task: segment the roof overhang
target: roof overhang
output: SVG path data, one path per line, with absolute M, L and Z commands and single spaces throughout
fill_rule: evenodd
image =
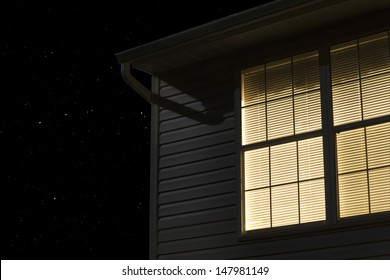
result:
M 354 18 L 390 8 L 390 0 L 372 0 L 368 1 L 354 0 L 276 0 L 269 3 L 178 33 L 116 54 L 117 59 L 120 64 L 129 63 L 132 67 L 157 76 L 162 73 L 231 53 L 255 46 L 265 45 L 284 37 L 317 29 L 347 18 Z

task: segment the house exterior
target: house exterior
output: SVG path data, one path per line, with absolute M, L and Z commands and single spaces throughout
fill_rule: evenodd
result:
M 360 1 L 356 0 L 278 0 L 117 54 L 125 81 L 152 105 L 151 140 L 150 225 L 150 259 L 390 259 L 390 2 L 385 0 Z M 152 75 L 151 92 L 132 76 L 131 69 L 141 70 Z

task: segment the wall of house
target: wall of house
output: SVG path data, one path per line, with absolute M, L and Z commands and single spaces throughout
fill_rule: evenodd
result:
M 231 244 L 235 239 L 236 217 L 235 142 L 235 125 L 233 99 L 234 82 L 231 75 L 219 74 L 214 71 L 190 71 L 187 75 L 177 76 L 160 81 L 159 86 L 160 105 L 159 111 L 158 200 L 157 250 L 158 258 L 176 258 L 173 254 L 196 250 Z
M 296 234 L 243 239 L 240 237 L 239 204 L 240 188 L 237 179 L 237 148 L 236 137 L 238 128 L 234 112 L 234 93 L 239 86 L 237 67 L 225 61 L 216 61 L 211 64 L 201 64 L 161 78 L 154 78 L 154 89 L 158 105 L 152 105 L 154 109 L 154 131 L 156 140 L 152 149 L 152 196 L 151 257 L 161 259 L 355 259 L 363 258 L 374 259 L 390 259 L 390 220 L 352 227 L 335 228 L 329 225 L 325 231 L 313 231 Z

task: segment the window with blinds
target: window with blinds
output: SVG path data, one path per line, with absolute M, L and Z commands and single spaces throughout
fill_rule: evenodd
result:
M 336 132 L 336 146 L 337 160 L 339 217 L 342 218 L 379 212 L 390 211 L 390 123 L 388 119 L 390 115 L 390 43 L 388 31 L 331 47 L 331 69 L 334 124 Z
M 390 210 L 390 122 L 380 124 L 341 132 L 337 136 L 338 181 L 339 201 L 339 218 L 381 212 Z
M 334 46 L 331 49 L 332 96 L 333 100 L 333 104 L 334 126 L 371 119 L 382 116 L 390 115 L 390 55 L 388 33 L 385 32 L 357 40 Z
M 321 108 L 318 52 L 310 52 L 242 71 L 242 96 L 241 100 L 242 126 L 242 146 L 245 219 L 245 231 L 325 220 L 325 205 L 322 134 L 321 129 Z M 317 132 L 312 135 L 308 132 Z
M 246 145 L 303 133 L 321 129 L 321 113 L 319 71 L 318 52 L 314 52 L 282 60 L 242 71 L 242 140 L 242 144 Z
M 381 33 L 306 53 L 243 70 L 241 74 L 241 161 L 241 181 L 243 210 L 243 229 L 248 231 L 329 220 L 337 217 L 326 216 L 326 208 L 337 204 L 338 219 L 390 211 L 390 40 L 388 31 Z M 330 72 L 322 71 L 324 87 L 320 88 L 320 56 L 322 63 L 329 65 Z M 325 164 L 323 150 L 324 142 L 329 153 Z M 323 114 L 325 114 L 324 123 L 330 120 L 328 125 L 322 127 Z M 325 201 L 325 185 L 329 191 Z M 324 170 L 324 166 L 328 166 L 331 170 Z M 333 177 L 332 169 L 337 172 Z

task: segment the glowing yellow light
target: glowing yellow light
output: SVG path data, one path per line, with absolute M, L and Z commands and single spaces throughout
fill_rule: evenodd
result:
M 245 219 L 245 231 L 325 220 L 325 202 L 322 136 L 299 141 L 293 141 L 267 147 L 244 151 L 243 156 L 244 167 L 243 172 Z M 242 144 L 247 145 L 321 129 L 321 111 L 319 85 L 318 52 L 313 52 L 286 59 L 242 71 Z
M 338 183 L 339 193 L 339 206 L 340 218 L 379 212 L 390 211 L 390 122 L 347 131 L 337 134 Z
M 247 69 L 242 72 L 241 102 L 243 159 L 244 225 L 245 231 L 326 220 L 325 189 L 322 136 L 296 141 L 287 140 L 289 136 L 321 130 L 322 123 L 318 52 L 311 52 Z M 333 124 L 337 128 L 342 125 L 349 124 L 357 125 L 357 129 L 344 130 L 336 134 L 338 206 L 340 218 L 390 211 L 390 122 L 381 123 L 363 127 L 363 121 L 390 115 L 390 69 L 389 32 L 384 32 L 333 46 L 330 53 L 333 114 Z M 246 145 L 260 143 L 259 149 Z M 269 144 L 277 138 L 279 144 Z
M 320 221 L 325 219 L 325 198 L 322 147 L 322 136 L 305 140 L 290 142 L 274 146 L 252 150 L 244 152 L 244 180 L 245 202 L 245 230 L 250 230 L 311 222 Z

